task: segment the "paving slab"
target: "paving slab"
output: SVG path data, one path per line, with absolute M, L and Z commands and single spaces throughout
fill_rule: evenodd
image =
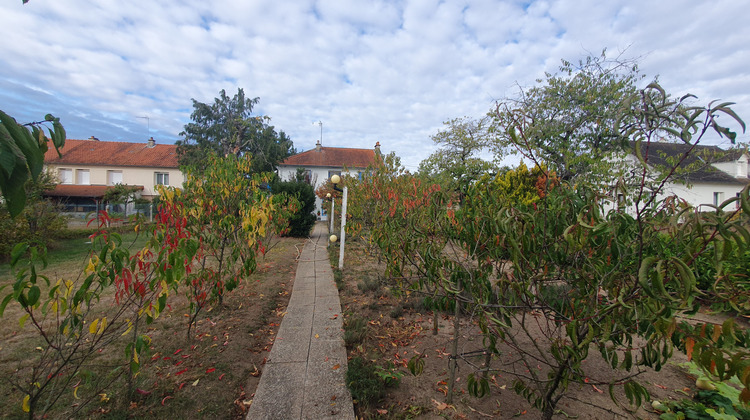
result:
M 340 301 L 326 249 L 328 235 L 325 224 L 317 224 L 310 239 L 306 243 L 300 254 L 292 295 L 271 351 L 263 368 L 261 378 L 246 418 L 250 420 L 261 419 L 320 419 L 355 420 L 352 399 L 346 384 L 347 359 L 343 338 L 343 324 Z

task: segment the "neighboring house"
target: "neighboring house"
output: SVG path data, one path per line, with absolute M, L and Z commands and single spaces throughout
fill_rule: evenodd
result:
M 703 205 L 718 205 L 729 198 L 737 196 L 744 187 L 750 183 L 748 163 L 750 159 L 746 150 L 738 149 L 725 150 L 713 145 L 697 145 L 683 161 L 683 156 L 691 146 L 683 143 L 652 142 L 647 145 L 644 141 L 641 145 L 641 152 L 650 167 L 659 170 L 673 167 L 682 160 L 677 170 L 658 198 L 669 196 L 676 196 L 700 210 L 709 210 Z M 631 153 L 624 158 L 627 165 L 632 168 L 641 167 L 635 154 L 635 143 L 631 142 Z
M 103 209 L 102 197 L 109 188 L 118 183 L 137 187 L 141 198 L 152 200 L 157 194 L 156 185 L 181 186 L 184 180 L 183 174 L 179 170 L 175 145 L 157 145 L 152 137 L 145 143 L 135 143 L 100 141 L 93 136 L 87 140 L 66 140 L 65 145 L 60 151 L 61 158 L 54 149 L 49 149 L 45 155 L 45 167 L 58 177 L 59 186 L 45 195 L 59 199 L 69 212 L 86 213 Z
M 324 147 L 318 142 L 315 148 L 289 157 L 277 165 L 277 172 L 281 180 L 286 181 L 294 180 L 297 175 L 298 168 L 304 171 L 304 180 L 316 190 L 330 179 L 334 174 L 343 175 L 360 176 L 367 168 L 375 163 L 376 154 L 380 155 L 380 143 L 378 142 L 373 149 L 364 149 L 329 147 Z M 319 218 L 325 220 L 327 216 L 322 208 L 322 200 L 316 196 L 316 212 Z

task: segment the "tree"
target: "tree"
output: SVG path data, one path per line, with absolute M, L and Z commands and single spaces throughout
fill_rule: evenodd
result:
M 239 156 L 246 154 L 252 155 L 252 165 L 254 173 L 274 171 L 277 163 L 296 152 L 290 139 L 283 131 L 277 132 L 274 127 L 268 124 L 270 117 L 253 115 L 253 107 L 258 104 L 259 98 L 246 98 L 243 89 L 239 88 L 237 94 L 230 98 L 221 89 L 219 97 L 215 99 L 213 104 L 207 104 L 193 100 L 192 122 L 185 125 L 184 131 L 180 133 L 185 139 L 176 141 L 179 164 L 185 166 L 194 166 L 200 171 L 204 170 L 209 154 L 213 153 L 222 157 L 230 155 Z
M 272 183 L 271 188 L 274 194 L 285 194 L 296 199 L 300 205 L 296 212 L 288 216 L 289 230 L 285 235 L 295 237 L 308 237 L 316 219 L 316 215 L 313 213 L 315 209 L 315 194 L 312 186 L 304 181 L 297 180 L 295 181 L 279 181 Z
M 585 177 L 594 179 L 601 174 L 609 174 L 613 166 L 607 158 L 628 148 L 627 137 L 620 135 L 615 128 L 616 123 L 622 115 L 619 111 L 636 93 L 636 83 L 640 76 L 637 65 L 633 61 L 609 60 L 604 50 L 599 57 L 590 56 L 576 66 L 563 59 L 559 75 L 546 73 L 544 80 L 537 80 L 538 85 L 526 90 L 520 89 L 517 97 L 500 101 L 490 114 L 493 119 L 492 132 L 496 135 L 494 147 L 498 154 L 519 154 L 530 160 L 545 162 L 564 182 Z
M 461 117 L 444 122 L 445 129 L 432 136 L 433 142 L 439 146 L 439 150 L 420 163 L 419 173 L 436 178 L 437 181 L 450 190 L 461 191 L 472 181 L 477 179 L 482 175 L 496 170 L 495 165 L 478 157 L 481 152 L 489 150 L 491 143 L 487 134 L 488 122 L 486 118 L 477 120 L 466 117 Z
M 22 126 L 7 114 L 0 110 L 0 190 L 11 216 L 14 217 L 23 211 L 26 201 L 25 186 L 28 179 L 37 179 L 43 168 L 44 155 L 48 148 L 48 139 L 41 128 L 45 123 L 49 123 L 53 126 L 48 131 L 54 147 L 58 150 L 63 147 L 66 135 L 64 129 L 59 120 L 50 114 L 46 115 L 44 121 L 28 123 Z M 25 127 L 32 127 L 30 131 Z

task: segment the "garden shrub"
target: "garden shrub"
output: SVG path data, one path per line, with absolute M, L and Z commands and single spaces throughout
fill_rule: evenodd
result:
M 314 212 L 315 206 L 315 196 L 313 187 L 305 182 L 287 181 L 279 181 L 272 184 L 271 188 L 274 194 L 278 194 L 285 193 L 291 196 L 296 197 L 300 204 L 299 210 L 290 217 L 289 224 L 289 230 L 286 236 L 297 237 L 308 237 L 316 219 Z

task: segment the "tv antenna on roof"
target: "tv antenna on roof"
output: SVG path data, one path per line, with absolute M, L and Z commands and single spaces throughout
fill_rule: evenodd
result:
M 323 124 L 322 121 L 318 121 L 320 122 L 314 122 L 312 123 L 313 125 L 318 124 L 320 127 L 320 137 L 319 142 L 322 146 L 322 139 L 323 127 L 322 129 Z
M 146 119 L 147 123 L 147 134 L 146 138 L 148 138 L 150 134 L 150 119 L 148 115 L 144 115 L 146 116 L 140 116 L 136 118 L 141 119 Z

